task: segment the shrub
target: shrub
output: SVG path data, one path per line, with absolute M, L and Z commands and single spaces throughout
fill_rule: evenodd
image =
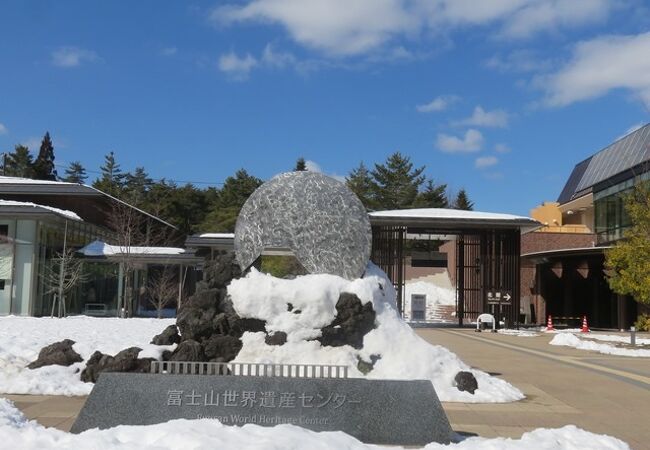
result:
M 638 315 L 636 323 L 634 324 L 637 331 L 650 331 L 650 315 L 648 314 L 643 314 L 639 316 Z

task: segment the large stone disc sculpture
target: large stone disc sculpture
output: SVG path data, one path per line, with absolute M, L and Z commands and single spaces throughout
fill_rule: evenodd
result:
M 247 270 L 266 249 L 289 249 L 308 272 L 333 274 L 349 279 L 362 277 L 369 259 L 371 250 L 371 228 L 367 212 L 359 199 L 342 183 L 332 178 L 316 172 L 301 171 L 280 174 L 262 185 L 251 195 L 242 208 L 236 224 L 234 245 L 237 260 L 242 270 Z

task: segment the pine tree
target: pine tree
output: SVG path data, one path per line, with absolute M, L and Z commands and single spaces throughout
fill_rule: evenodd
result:
M 294 170 L 295 171 L 305 171 L 307 170 L 305 158 L 301 157 L 297 160 Z
M 448 208 L 448 201 L 446 193 L 447 184 L 435 185 L 432 180 L 428 180 L 424 189 L 417 196 L 413 204 L 413 207 L 418 208 Z
M 346 179 L 346 184 L 351 191 L 354 192 L 368 210 L 374 209 L 374 194 L 377 188 L 376 184 L 372 178 L 369 172 L 362 161 L 359 166 L 351 171 L 349 176 Z
M 57 172 L 55 168 L 54 161 L 55 158 L 53 145 L 48 131 L 43 138 L 38 155 L 33 165 L 33 175 L 34 179 L 49 180 L 55 181 L 58 177 Z
M 147 195 L 153 184 L 153 180 L 148 175 L 144 168 L 145 167 L 137 167 L 133 173 L 127 173 L 124 178 L 125 181 L 124 186 L 124 200 L 136 206 L 141 206 L 146 202 Z
M 16 145 L 14 152 L 8 154 L 6 160 L 6 166 L 4 167 L 3 174 L 7 176 L 21 177 L 28 178 L 32 178 L 33 174 L 33 158 L 27 147 L 23 145 Z
M 650 184 L 643 182 L 636 185 L 632 192 L 624 197 L 625 211 L 632 225 L 624 233 L 624 239 L 617 242 L 615 246 L 605 251 L 606 267 L 611 271 L 608 281 L 611 288 L 615 293 L 632 295 L 637 302 L 650 304 Z
M 86 170 L 83 166 L 80 161 L 72 161 L 69 165 L 65 172 L 65 177 L 61 180 L 63 181 L 72 183 L 83 184 L 87 178 Z
M 115 160 L 114 152 L 111 151 L 109 154 L 105 155 L 105 159 L 104 163 L 100 168 L 102 176 L 93 183 L 93 187 L 112 196 L 119 197 L 122 195 L 125 175 L 121 171 L 120 167 Z
M 240 169 L 235 175 L 227 178 L 222 188 L 218 193 L 216 200 L 212 206 L 212 210 L 208 214 L 200 227 L 203 231 L 220 232 L 233 232 L 239 212 L 247 199 L 263 182 L 259 178 L 249 175 L 244 169 Z
M 465 189 L 461 189 L 458 193 L 455 200 L 453 204 L 453 209 L 466 210 L 473 210 L 474 202 L 470 201 Z
M 424 182 L 425 178 L 422 174 L 426 167 L 413 168 L 413 163 L 410 162 L 410 158 L 401 154 L 399 151 L 389 156 L 384 164 L 375 164 L 375 168 L 371 173 L 375 183 L 375 198 L 377 203 L 377 207 L 381 209 L 404 209 L 412 207 L 421 186 Z

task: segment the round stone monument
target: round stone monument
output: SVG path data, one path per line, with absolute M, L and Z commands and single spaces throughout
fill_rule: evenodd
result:
M 320 173 L 304 171 L 279 174 L 262 185 L 251 195 L 242 208 L 236 224 L 234 245 L 237 260 L 242 270 L 247 270 L 265 250 L 290 250 L 309 273 L 321 273 L 337 275 L 351 280 L 363 276 L 370 257 L 372 236 L 369 218 L 364 206 L 354 193 L 343 183 Z

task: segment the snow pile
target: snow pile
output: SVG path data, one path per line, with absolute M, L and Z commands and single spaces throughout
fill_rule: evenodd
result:
M 363 377 L 357 369 L 358 358 L 371 362 L 371 355 L 382 355 L 367 377 L 381 379 L 430 379 L 442 401 L 481 402 L 508 402 L 525 398 L 520 391 L 506 382 L 481 371 L 472 369 L 446 348 L 429 344 L 418 336 L 408 324 L 401 319 L 395 305 L 395 290 L 385 274 L 374 265 L 369 265 L 365 278 L 349 281 L 337 276 L 321 274 L 301 276 L 292 280 L 280 279 L 253 270 L 244 278 L 233 280 L 227 289 L 236 311 L 241 317 L 261 319 L 267 322 L 266 328 L 269 333 L 280 331 L 287 333 L 287 343 L 278 347 L 264 344 L 265 333 L 246 332 L 242 337 L 243 346 L 235 361 L 239 362 L 348 365 L 351 377 Z M 332 323 L 336 313 L 335 307 L 341 292 L 355 293 L 364 305 L 370 301 L 376 314 L 376 328 L 365 335 L 362 350 L 357 350 L 350 346 L 334 347 L 323 346 L 313 339 L 321 335 L 321 328 Z M 459 391 L 454 385 L 454 377 L 460 371 L 471 371 L 477 379 L 479 388 L 474 395 Z M 289 312 L 288 302 L 294 307 Z
M 280 425 L 269 427 L 247 424 L 242 427 L 222 425 L 219 421 L 207 419 L 195 420 L 176 420 L 161 424 L 145 426 L 121 426 L 105 430 L 92 429 L 80 434 L 73 434 L 42 426 L 33 421 L 28 421 L 9 401 L 0 398 L 0 434 L 4 447 L 25 450 L 39 450 L 53 448 L 120 449 L 155 450 L 186 448 L 258 449 L 347 449 L 351 450 L 376 449 L 380 447 L 364 444 L 343 432 L 314 432 L 291 425 Z M 430 450 L 442 449 L 463 450 L 521 450 L 526 449 L 565 450 L 583 448 L 587 445 L 592 450 L 630 450 L 625 443 L 611 436 L 593 434 L 570 425 L 559 429 L 539 429 L 523 434 L 520 439 L 508 439 L 502 438 L 488 439 L 476 437 L 452 445 L 430 444 L 424 448 Z
M 527 330 L 505 329 L 499 329 L 498 332 L 500 334 L 516 336 L 521 337 L 536 337 L 540 335 L 540 334 L 534 331 Z
M 650 357 L 650 350 L 640 349 L 635 349 L 615 347 L 615 346 L 582 339 L 573 334 L 565 333 L 559 333 L 550 342 L 551 345 L 563 346 L 567 346 L 582 350 L 595 351 L 604 354 L 635 357 Z
M 609 335 L 589 333 L 586 337 L 590 339 L 609 342 L 614 342 L 619 343 L 630 344 L 630 334 L 613 335 Z M 636 345 L 641 346 L 646 345 L 650 345 L 650 339 L 646 338 L 639 338 L 637 335 L 636 340 Z
M 406 283 L 404 289 L 404 318 L 408 321 L 411 317 L 411 294 L 417 294 L 426 295 L 426 310 L 425 317 L 427 321 L 440 321 L 436 315 L 438 305 L 444 305 L 455 306 L 456 302 L 456 294 L 455 290 L 441 287 L 425 281 L 416 281 L 418 282 Z
M 149 344 L 153 337 L 175 321 L 163 319 L 140 319 L 96 318 L 84 316 L 79 316 L 60 319 L 7 316 L 0 318 L 0 392 L 14 394 L 73 395 L 88 395 L 94 384 L 80 382 L 78 372 L 84 368 L 87 360 L 96 349 L 111 356 L 128 347 L 135 346 L 142 348 L 139 357 L 147 357 L 160 358 L 163 350 L 174 348 L 176 346 L 157 346 Z M 74 340 L 73 349 L 83 357 L 84 361 L 67 367 L 54 365 L 32 370 L 26 368 L 27 364 L 35 360 L 42 347 L 67 338 Z

